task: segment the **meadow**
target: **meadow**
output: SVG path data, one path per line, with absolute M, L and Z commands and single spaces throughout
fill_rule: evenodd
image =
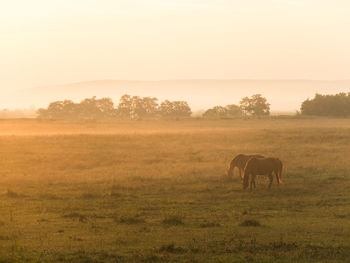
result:
M 266 119 L 155 121 L 105 121 L 72 123 L 68 122 L 29 120 L 0 120 L 0 262 L 229 262 L 350 262 L 350 119 L 315 119 L 271 118 Z M 252 192 L 243 190 L 236 170 L 234 178 L 227 178 L 225 171 L 230 160 L 239 153 L 258 154 L 280 158 L 284 163 L 283 184 L 278 187 L 275 180 L 271 189 L 267 190 L 268 180 L 263 177 L 258 177 L 256 190 Z

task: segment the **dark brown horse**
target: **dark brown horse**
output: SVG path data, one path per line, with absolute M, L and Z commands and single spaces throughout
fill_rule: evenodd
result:
M 282 176 L 282 170 L 283 166 L 281 161 L 277 158 L 251 158 L 247 163 L 244 170 L 243 179 L 243 188 L 245 189 L 249 186 L 251 191 L 253 186 L 255 186 L 255 179 L 256 175 L 265 175 L 269 177 L 269 181 L 270 181 L 268 188 L 270 188 L 272 184 L 273 180 L 273 173 L 275 173 L 278 185 L 282 183 L 281 174 Z
M 239 173 L 242 181 L 243 179 L 243 172 L 247 162 L 250 158 L 264 158 L 264 156 L 258 155 L 248 155 L 240 154 L 233 158 L 230 163 L 227 171 L 227 175 L 230 177 L 232 177 L 234 168 L 236 167 L 239 169 Z

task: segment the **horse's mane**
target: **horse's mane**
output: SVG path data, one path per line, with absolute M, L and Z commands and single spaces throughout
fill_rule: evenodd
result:
M 232 159 L 229 165 L 228 170 L 231 171 L 233 170 L 234 166 L 233 165 L 237 160 L 238 159 L 244 156 L 244 154 L 240 154 L 238 155 Z
M 233 158 L 231 162 L 233 162 L 240 158 L 244 156 L 244 154 L 241 154 L 237 155 L 237 156 Z

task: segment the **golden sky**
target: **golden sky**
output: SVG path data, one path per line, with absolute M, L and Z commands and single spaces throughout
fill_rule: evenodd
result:
M 350 79 L 350 0 L 136 0 L 0 0 L 0 89 L 4 90 L 99 79 L 128 79 L 133 80 L 168 79 Z

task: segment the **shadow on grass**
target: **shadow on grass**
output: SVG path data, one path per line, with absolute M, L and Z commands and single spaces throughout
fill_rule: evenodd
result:
M 245 220 L 239 224 L 239 226 L 246 227 L 258 227 L 262 226 L 260 222 L 254 219 L 248 219 L 246 220 Z
M 116 222 L 124 224 L 139 224 L 147 222 L 142 218 L 138 216 L 121 216 L 121 217 L 116 219 Z
M 183 222 L 183 218 L 182 216 L 174 215 L 173 216 L 169 216 L 165 218 L 162 220 L 162 224 L 170 226 L 178 226 L 185 225 L 184 220 Z

